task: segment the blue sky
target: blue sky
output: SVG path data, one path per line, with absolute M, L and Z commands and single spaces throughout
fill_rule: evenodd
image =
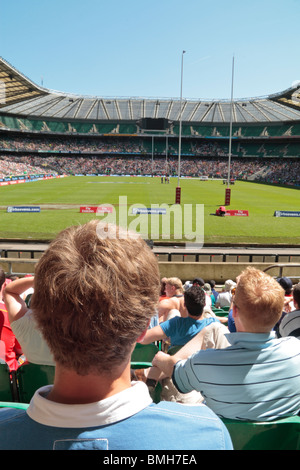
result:
M 187 51 L 184 56 L 183 97 L 195 99 L 230 99 L 231 87 L 232 57 L 235 63 L 234 86 L 234 98 L 245 98 L 261 96 L 283 91 L 300 79 L 299 45 L 300 41 L 300 0 L 138 0 L 0 0 L 0 55 L 34 82 L 52 90 L 97 96 L 178 98 L 180 94 L 180 75 L 182 50 Z

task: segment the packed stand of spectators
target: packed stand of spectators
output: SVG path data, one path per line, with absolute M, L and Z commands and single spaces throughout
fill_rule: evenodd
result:
M 73 139 L 65 137 L 60 139 L 52 137 L 51 139 L 46 137 L 42 138 L 36 138 L 32 139 L 27 137 L 12 137 L 0 138 L 0 149 L 24 151 L 59 152 L 86 153 L 140 153 L 144 151 L 141 139 L 135 141 L 128 139 L 112 138 L 103 140 L 79 138 Z
M 0 156 L 0 179 L 9 176 L 20 176 L 37 174 L 41 174 L 45 173 L 47 166 L 43 160 L 38 158 L 37 160 L 33 159 L 29 157 L 16 157 Z
M 3 155 L 0 158 L 0 179 L 6 176 L 41 173 L 50 171 L 59 174 L 85 174 L 126 175 L 151 175 L 158 176 L 163 175 L 176 176 L 178 171 L 178 159 L 174 157 L 167 158 L 157 157 L 153 158 L 144 156 L 131 157 L 127 156 L 110 156 L 106 155 L 85 157 L 81 156 L 29 156 Z M 281 161 L 276 160 L 263 162 L 265 170 L 261 176 L 262 160 L 233 159 L 231 163 L 231 175 L 232 179 L 246 180 L 251 179 L 255 181 L 280 184 L 300 185 L 300 161 L 291 160 Z M 214 158 L 201 158 L 181 157 L 181 175 L 187 177 L 200 177 L 204 176 L 209 178 L 226 179 L 228 175 L 228 161 Z
M 33 172 L 39 173 L 47 169 L 59 173 L 74 174 L 78 173 L 85 174 L 154 175 L 168 174 L 176 176 L 178 163 L 178 144 L 170 141 L 169 145 L 168 156 L 164 155 L 166 151 L 163 144 L 159 151 L 155 148 L 154 156 L 152 160 L 151 144 L 140 138 L 133 139 L 122 137 L 91 138 L 79 137 L 49 137 L 7 136 L 2 135 L 0 139 L 0 149 L 12 152 L 10 157 L 0 155 L 0 177 Z M 231 175 L 233 179 L 251 179 L 264 182 L 280 184 L 300 185 L 300 164 L 299 159 L 265 158 L 238 158 L 234 154 L 231 163 Z M 228 150 L 227 145 L 221 143 L 203 141 L 196 144 L 191 141 L 187 146 L 192 156 L 186 156 L 182 150 L 181 171 L 182 176 L 193 177 L 226 178 L 228 174 Z M 35 156 L 30 152 L 45 152 L 53 155 Z M 55 153 L 70 154 L 69 158 Z M 23 151 L 27 154 L 21 156 Z
M 266 163 L 264 166 L 266 167 L 266 171 L 262 177 L 258 177 L 257 180 L 258 181 L 274 184 L 285 184 L 297 186 L 300 186 L 300 158 L 298 161 L 294 161 L 290 162 L 287 160 L 281 161 L 283 160 L 273 162 L 270 164 Z

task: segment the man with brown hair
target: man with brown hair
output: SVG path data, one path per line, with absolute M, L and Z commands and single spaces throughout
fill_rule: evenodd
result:
M 225 334 L 231 345 L 224 349 L 209 349 L 199 351 L 199 337 L 194 354 L 187 359 L 180 351 L 173 356 L 169 356 L 159 351 L 152 363 L 168 376 L 172 376 L 173 382 L 181 393 L 187 393 L 193 390 L 200 391 L 205 398 L 206 404 L 219 415 L 226 418 L 257 421 L 272 420 L 286 416 L 299 414 L 300 406 L 300 341 L 293 337 L 277 339 L 273 328 L 281 316 L 284 299 L 284 293 L 281 287 L 271 276 L 250 266 L 239 276 L 233 303 L 233 314 L 237 330 L 237 333 Z M 204 336 L 205 329 L 198 334 Z
M 206 406 L 188 407 L 169 402 L 153 404 L 146 385 L 141 382 L 131 382 L 130 358 L 137 341 L 141 341 L 148 328 L 150 319 L 154 313 L 159 298 L 160 280 L 157 260 L 148 245 L 135 234 L 129 233 L 114 226 L 92 221 L 84 225 L 68 228 L 59 234 L 38 262 L 35 273 L 34 290 L 31 305 L 36 322 L 48 344 L 56 363 L 54 385 L 43 387 L 36 392 L 27 410 L 0 409 L 0 449 L 82 450 L 153 449 L 232 449 L 232 444 L 227 429 L 216 415 Z

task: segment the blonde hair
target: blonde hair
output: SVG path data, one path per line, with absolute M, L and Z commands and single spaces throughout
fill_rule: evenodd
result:
M 176 289 L 177 290 L 181 290 L 179 291 L 183 292 L 183 288 L 182 281 L 177 277 L 170 277 L 165 280 L 165 283 L 175 287 Z
M 84 225 L 69 227 L 58 235 L 38 262 L 35 273 L 35 286 L 31 306 L 38 324 L 53 354 L 55 361 L 83 375 L 93 369 L 97 371 L 110 370 L 116 365 L 121 364 L 130 353 L 137 338 L 147 327 L 149 319 L 153 316 L 159 298 L 160 280 L 157 259 L 142 238 L 108 236 L 118 234 L 115 226 L 107 226 L 107 237 L 99 237 L 99 221 L 94 220 Z
M 253 267 L 249 267 L 243 271 L 239 277 L 233 302 L 237 305 L 242 322 L 247 331 L 258 332 L 264 332 L 271 331 L 280 318 L 283 310 L 284 300 L 284 292 L 278 282 L 269 275 Z

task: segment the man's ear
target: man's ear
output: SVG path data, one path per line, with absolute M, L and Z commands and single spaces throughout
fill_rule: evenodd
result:
M 233 302 L 232 310 L 232 314 L 233 318 L 236 318 L 238 315 L 238 310 L 235 304 Z
M 137 339 L 136 342 L 138 343 L 142 342 L 145 336 L 150 324 L 150 320 L 149 320 L 146 328 Z

